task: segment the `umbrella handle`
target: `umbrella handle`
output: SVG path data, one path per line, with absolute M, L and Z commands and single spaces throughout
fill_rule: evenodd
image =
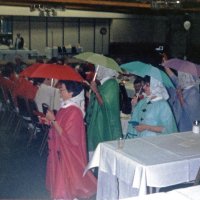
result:
M 93 78 L 93 81 L 95 81 L 99 67 L 99 65 L 98 65 Z
M 137 101 L 138 100 L 140 93 L 143 87 L 144 86 L 141 86 L 137 95 L 136 96 Z

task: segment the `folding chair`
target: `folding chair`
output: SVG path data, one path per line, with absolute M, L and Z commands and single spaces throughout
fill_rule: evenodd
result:
M 49 126 L 45 125 L 46 124 L 41 124 L 39 121 L 37 114 L 39 111 L 37 105 L 35 101 L 31 99 L 28 99 L 28 104 L 31 118 L 34 125 L 34 131 L 29 140 L 28 145 L 29 146 L 34 136 L 35 134 L 36 136 L 37 130 L 38 129 L 39 129 L 43 132 L 44 136 L 43 137 L 42 142 L 39 149 L 39 153 L 41 156 L 46 145 L 46 142 L 48 134 Z
M 17 104 L 19 111 L 19 120 L 18 120 L 16 128 L 13 134 L 16 135 L 21 129 L 23 124 L 25 124 L 26 127 L 28 127 L 28 130 L 31 129 L 32 125 L 32 122 L 29 110 L 27 104 L 27 103 L 25 98 L 21 96 L 17 96 L 16 98 L 17 100 Z
M 3 124 L 5 128 L 6 131 L 8 127 L 10 128 L 12 124 L 13 121 L 17 115 L 17 111 L 16 106 L 14 102 L 14 99 L 10 90 L 3 91 L 5 90 L 1 87 L 0 89 L 0 93 L 3 110 L 1 111 L 3 112 L 1 120 L 2 120 L 4 124 Z M 7 99 L 6 97 L 5 93 L 6 95 L 7 93 Z M 6 123 L 5 121 L 6 118 Z
M 0 107 L 1 105 L 0 110 L 1 114 L 0 118 L 2 123 L 4 123 L 4 120 L 9 109 L 8 104 L 8 103 L 5 97 L 5 93 L 3 88 L 4 87 L 0 86 Z
M 58 57 L 61 57 L 59 56 L 63 57 L 63 51 L 61 47 L 62 46 L 58 46 L 57 51 L 58 49 Z
M 62 49 L 63 56 L 68 54 L 65 46 L 63 46 Z

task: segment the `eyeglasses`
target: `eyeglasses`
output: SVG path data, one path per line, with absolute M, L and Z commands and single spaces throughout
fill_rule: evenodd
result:
M 145 83 L 144 86 L 149 87 L 150 87 L 150 84 L 149 83 Z
M 66 89 L 59 89 L 60 92 L 66 91 Z

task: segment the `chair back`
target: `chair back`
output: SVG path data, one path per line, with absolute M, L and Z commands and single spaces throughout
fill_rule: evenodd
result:
M 19 111 L 19 114 L 24 117 L 30 117 L 30 114 L 26 99 L 25 98 L 21 96 L 17 96 L 17 103 Z
M 4 87 L 0 86 L 0 102 L 4 105 L 8 104 L 5 102 L 7 102 L 6 99 L 5 93 L 3 88 Z
M 58 46 L 58 55 L 62 55 L 63 54 L 61 46 Z
M 31 118 L 34 123 L 39 123 L 39 121 L 38 117 L 35 113 L 35 112 L 39 112 L 36 102 L 32 99 L 28 99 L 28 103 L 27 101 L 28 105 Z
M 8 88 L 7 95 L 9 102 L 9 106 L 11 110 L 16 110 L 16 107 L 13 96 L 10 90 Z
M 63 46 L 62 49 L 63 54 L 66 55 L 67 53 L 67 51 L 65 46 Z
M 77 50 L 75 46 L 72 46 L 72 53 L 73 55 L 77 54 Z

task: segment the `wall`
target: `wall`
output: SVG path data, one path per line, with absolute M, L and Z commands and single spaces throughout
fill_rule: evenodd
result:
M 129 45 L 126 44 L 129 43 L 136 48 L 145 48 L 149 46 L 155 46 L 152 44 L 164 44 L 171 57 L 178 57 L 183 58 L 185 55 L 189 60 L 200 63 L 200 36 L 199 38 L 200 30 L 200 13 L 190 13 L 189 16 L 192 25 L 189 31 L 185 30 L 183 25 L 185 18 L 185 14 L 176 13 L 172 13 L 167 14 L 163 15 L 136 15 L 131 18 L 123 19 L 113 19 L 111 23 L 110 42 L 113 43 L 118 43 L 123 44 L 128 47 L 132 50 Z M 122 49 L 122 54 L 124 53 Z
M 109 29 L 110 19 L 105 19 L 73 18 L 66 18 L 56 17 L 52 18 L 40 17 L 28 17 L 14 16 L 13 19 L 13 39 L 15 39 L 16 34 L 19 33 L 24 37 L 25 42 L 25 46 L 30 49 L 37 49 L 41 54 L 45 54 L 45 47 L 61 46 L 66 45 L 76 46 L 79 44 L 83 47 L 84 51 L 92 51 L 97 53 L 101 53 L 108 54 L 109 38 Z M 100 33 L 100 27 L 106 27 L 108 31 L 106 35 L 102 37 Z
M 7 10 L 2 8 L 3 15 L 9 14 L 10 16 L 13 12 L 13 34 L 14 38 L 17 32 L 21 32 L 24 37 L 27 48 L 38 49 L 42 55 L 43 54 L 46 46 L 70 45 L 75 45 L 79 44 L 83 47 L 84 51 L 93 51 L 99 53 L 108 54 L 110 44 L 115 43 L 122 45 L 127 49 L 131 45 L 135 46 L 137 49 L 137 43 L 141 49 L 146 47 L 140 44 L 156 44 L 165 44 L 173 57 L 181 57 L 186 56 L 194 60 L 199 60 L 200 48 L 200 39 L 199 35 L 200 29 L 200 13 L 189 13 L 192 24 L 191 29 L 187 31 L 183 29 L 184 14 L 172 12 L 163 14 L 158 12 L 153 15 L 128 15 L 117 13 L 90 12 L 74 11 L 58 12 L 58 17 L 39 17 L 37 13 L 30 13 L 30 9 L 24 7 L 21 12 L 7 8 Z M 100 27 L 107 27 L 107 34 L 103 36 L 100 33 Z M 24 16 L 19 16 L 23 14 Z
M 160 16 L 146 16 L 142 15 L 140 16 L 133 16 L 133 18 L 123 19 L 113 19 L 111 25 L 111 42 L 126 42 L 135 43 L 144 42 L 142 43 L 157 42 L 164 43 L 166 39 L 166 35 L 165 33 L 167 29 L 166 24 L 166 17 Z

